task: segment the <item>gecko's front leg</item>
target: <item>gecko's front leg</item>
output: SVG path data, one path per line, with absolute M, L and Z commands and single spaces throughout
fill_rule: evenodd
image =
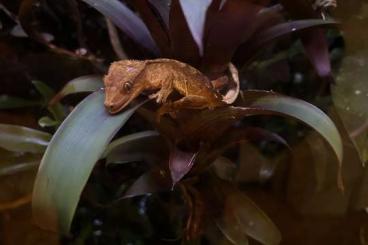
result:
M 161 89 L 148 97 L 152 99 L 155 98 L 157 103 L 162 104 L 166 103 L 167 99 L 172 92 L 173 90 L 173 83 L 171 79 L 167 80 L 166 80 L 163 82 L 162 83 Z

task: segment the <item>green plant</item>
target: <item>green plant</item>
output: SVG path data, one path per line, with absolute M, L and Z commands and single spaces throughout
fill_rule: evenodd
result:
M 278 244 L 281 238 L 278 230 L 262 211 L 257 208 L 232 182 L 221 179 L 211 167 L 214 162 L 224 168 L 230 163 L 223 159 L 224 153 L 238 143 L 244 141 L 270 140 L 286 145 L 282 138 L 268 131 L 248 125 L 244 119 L 253 116 L 281 115 L 300 120 L 320 133 L 335 152 L 338 162 L 342 161 L 342 143 L 338 132 L 332 121 L 318 108 L 303 101 L 270 92 L 245 90 L 232 106 L 211 110 L 189 112 L 183 111 L 178 119 L 164 118 L 158 124 L 155 119 L 155 105 L 147 102 L 138 104 L 116 116 L 109 115 L 103 106 L 103 92 L 96 92 L 88 97 L 75 108 L 57 130 L 45 153 L 37 176 L 33 197 L 33 208 L 36 221 L 43 227 L 68 233 L 79 199 L 97 161 L 118 164 L 142 161 L 148 162 L 138 179 L 128 175 L 116 195 L 118 199 L 135 197 L 163 191 L 172 191 L 172 195 L 179 195 L 186 217 L 181 217 L 179 237 L 184 241 L 199 241 L 203 235 L 210 240 L 216 240 L 208 230 L 217 229 L 222 232 L 221 240 L 236 244 L 248 243 L 248 236 L 264 244 Z M 240 67 L 249 65 L 264 45 L 288 33 L 303 30 L 300 34 L 306 53 L 319 75 L 327 81 L 332 81 L 327 46 L 321 26 L 337 24 L 332 20 L 315 19 L 319 16 L 306 1 L 281 1 L 281 5 L 270 6 L 268 1 L 251 2 L 238 0 L 218 1 L 178 1 L 151 1 L 139 0 L 130 2 L 142 19 L 125 5 L 115 0 L 105 1 L 83 0 L 102 13 L 123 30 L 125 34 L 143 47 L 148 55 L 174 58 L 195 66 L 212 79 L 226 73 L 228 63 L 232 60 Z M 146 131 L 122 137 L 110 142 L 135 112 L 147 121 L 146 129 L 154 128 L 158 131 Z M 99 87 L 100 81 L 88 79 L 72 92 L 92 91 Z M 70 94 L 71 83 L 53 100 L 54 104 L 65 95 Z M 304 20 L 285 21 L 281 16 L 285 9 L 292 18 Z M 147 146 L 160 144 L 164 150 L 158 154 Z M 342 189 L 341 178 L 339 184 Z

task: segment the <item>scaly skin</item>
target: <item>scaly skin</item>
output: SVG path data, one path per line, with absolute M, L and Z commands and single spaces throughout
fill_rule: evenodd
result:
M 107 74 L 104 78 L 106 96 L 105 99 L 105 105 L 108 111 L 112 114 L 118 113 L 126 107 L 129 103 L 143 92 L 152 92 L 149 98 L 155 98 L 157 103 L 163 104 L 159 111 L 159 116 L 168 113 L 175 112 L 181 109 L 196 109 L 213 108 L 225 104 L 222 100 L 222 96 L 214 88 L 208 78 L 196 69 L 184 63 L 175 60 L 167 59 L 157 59 L 153 60 L 146 60 L 142 61 L 134 60 L 125 60 L 112 63 Z M 172 102 L 167 101 L 168 97 L 174 90 L 184 97 L 176 101 Z

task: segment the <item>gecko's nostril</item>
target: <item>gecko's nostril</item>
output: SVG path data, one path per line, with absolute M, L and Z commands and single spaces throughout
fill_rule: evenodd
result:
M 114 105 L 110 103 L 105 103 L 105 106 L 108 111 L 113 111 L 114 109 Z

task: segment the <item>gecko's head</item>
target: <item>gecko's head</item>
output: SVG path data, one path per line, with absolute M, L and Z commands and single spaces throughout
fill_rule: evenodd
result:
M 143 91 L 143 84 L 139 80 L 139 76 L 142 72 L 145 66 L 145 62 L 141 61 L 123 60 L 125 61 L 121 61 L 112 63 L 109 69 L 108 74 L 104 77 L 105 93 L 105 106 L 108 111 L 113 114 L 120 112 L 124 108 Z

